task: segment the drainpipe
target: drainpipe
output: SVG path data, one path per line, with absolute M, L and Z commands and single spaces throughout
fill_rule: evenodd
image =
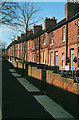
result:
M 39 37 L 39 65 L 40 63 L 40 35 Z
M 68 65 L 67 61 L 68 55 L 68 23 L 66 23 L 66 65 Z
M 68 21 L 66 24 L 66 65 L 68 65 L 67 61 L 68 55 Z M 68 9 L 69 3 L 66 4 L 68 4 L 67 7 L 67 19 L 69 19 L 69 10 Z

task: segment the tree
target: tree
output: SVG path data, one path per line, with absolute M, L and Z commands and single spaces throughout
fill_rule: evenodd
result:
M 37 16 L 39 11 L 40 10 L 38 6 L 32 2 L 0 2 L 0 14 L 2 14 L 2 16 L 0 18 L 0 23 L 10 25 L 10 26 L 15 28 L 17 30 L 21 32 L 25 33 L 25 38 L 27 38 L 27 35 L 28 29 L 36 23 L 38 22 Z M 25 60 L 26 45 L 26 41 L 25 39 L 24 50 L 24 57 L 23 57 Z
M 19 2 L 21 3 L 17 3 L 18 8 L 17 13 L 17 15 L 19 12 L 19 16 L 18 14 L 17 16 L 16 30 L 17 29 L 18 29 L 23 32 L 25 33 L 25 38 L 27 38 L 28 30 L 31 26 L 38 22 L 37 15 L 40 9 L 39 7 L 37 8 L 34 4 L 33 2 Z M 25 39 L 24 50 L 24 55 L 23 59 L 25 59 L 26 46 L 26 42 L 27 42 Z
M 10 35 L 10 38 L 9 38 L 14 46 L 13 51 L 14 49 L 14 58 L 15 56 L 15 43 L 18 32 L 14 31 L 12 31 Z M 12 53 L 13 53 L 13 52 L 12 51 Z
M 4 24 L 11 25 L 14 23 L 17 17 L 16 17 L 17 3 L 15 2 L 8 2 L 7 0 L 3 2 L 1 2 L 1 0 L 0 1 L 0 24 Z
M 7 43 L 5 41 L 0 43 L 2 45 L 0 45 L 2 49 L 4 49 L 5 51 Z

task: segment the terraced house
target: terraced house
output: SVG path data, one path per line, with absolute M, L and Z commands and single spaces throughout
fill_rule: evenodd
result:
M 34 25 L 33 30 L 28 30 L 27 35 L 28 35 L 26 39 L 24 33 L 23 35 L 22 33 L 20 37 L 19 36 L 17 40 L 12 42 L 7 48 L 7 52 L 8 56 L 14 56 L 18 58 L 23 58 L 24 52 L 24 43 L 25 45 L 25 51 L 26 49 L 25 56 L 25 60 L 28 61 L 34 62 L 40 64 L 38 63 L 54 66 L 59 66 L 59 69 L 62 70 L 74 70 L 79 68 L 79 3 L 77 2 L 67 2 L 65 5 L 65 18 L 61 20 L 61 21 L 57 23 L 57 19 L 56 21 L 55 17 L 51 18 L 46 18 L 44 22 L 44 30 L 42 29 L 42 25 Z M 25 41 L 26 40 L 26 43 Z

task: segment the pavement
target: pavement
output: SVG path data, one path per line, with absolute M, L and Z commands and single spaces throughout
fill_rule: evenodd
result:
M 1 53 L 0 55 L 0 120 L 1 120 L 2 116 L 2 112 L 1 114 L 2 111 L 1 107 L 2 109 L 2 62 Z
M 2 74 L 2 78 L 3 82 L 2 86 L 3 94 L 2 111 L 2 117 L 3 119 L 10 118 L 10 119 L 13 118 L 31 118 L 48 119 L 54 120 L 55 119 L 61 118 L 70 119 L 75 119 L 74 117 L 60 106 L 45 94 L 32 84 L 29 81 L 22 77 L 21 76 L 20 74 L 16 72 L 12 64 L 7 61 L 3 59 L 2 64 L 3 71 Z
M 1 107 L 0 110 L 0 120 L 2 119 Z

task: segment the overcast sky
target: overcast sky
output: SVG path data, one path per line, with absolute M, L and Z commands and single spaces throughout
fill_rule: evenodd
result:
M 61 20 L 65 17 L 65 6 L 66 2 L 43 2 L 44 0 L 43 1 L 38 3 L 41 9 L 40 12 L 39 17 L 40 15 L 43 19 L 38 22 L 37 24 L 42 24 L 44 27 L 44 21 L 47 16 L 49 18 L 56 17 L 56 19 L 59 19 L 57 21 L 59 22 Z M 9 45 L 11 41 L 10 38 L 12 30 L 11 30 L 6 26 L 2 26 L 2 29 L 0 26 L 0 40 L 8 42 L 7 43 L 7 45 Z M 19 36 L 21 33 L 18 33 Z M 2 33 L 2 37 L 1 35 Z M 36 5 L 36 2 L 35 3 Z

